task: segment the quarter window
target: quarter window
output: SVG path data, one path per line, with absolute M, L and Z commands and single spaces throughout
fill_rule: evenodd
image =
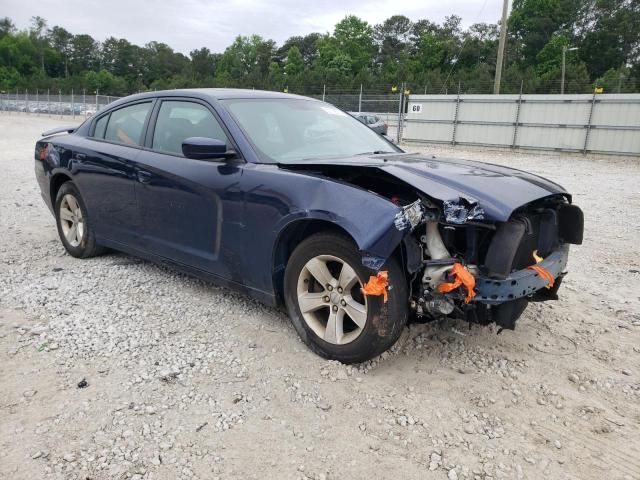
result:
M 151 102 L 128 106 L 114 111 L 110 114 L 104 137 L 107 140 L 128 145 L 142 145 L 142 137 L 144 124 L 151 107 Z M 99 124 L 101 118 L 96 125 L 96 132 Z
M 104 138 L 106 129 L 107 123 L 109 119 L 109 114 L 107 114 L 97 120 L 95 125 L 94 134 L 93 136 L 96 138 Z
M 182 155 L 182 142 L 186 139 L 192 137 L 204 137 L 217 139 L 229 143 L 221 126 L 209 109 L 199 103 L 184 101 L 163 101 L 159 110 L 153 137 L 153 149 L 172 154 Z

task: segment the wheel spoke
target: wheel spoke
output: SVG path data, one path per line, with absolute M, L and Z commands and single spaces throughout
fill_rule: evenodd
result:
M 324 288 L 335 279 L 328 269 L 326 262 L 316 257 L 310 260 L 306 265 L 306 267 L 311 274 L 320 284 Z
M 356 301 L 353 297 L 349 295 L 345 295 L 343 298 L 346 304 L 343 308 L 346 313 L 360 329 L 365 327 L 367 315 L 366 312 L 366 306 Z
M 64 220 L 72 222 L 73 220 L 73 213 L 68 208 L 62 207 L 60 209 L 60 218 Z
M 306 313 L 314 311 L 322 307 L 327 306 L 323 298 L 326 294 L 323 292 L 306 292 L 298 296 L 298 301 L 300 309 L 302 313 Z
M 79 209 L 79 207 L 78 203 L 75 198 L 71 195 L 67 195 L 66 198 L 68 204 L 71 210 L 75 212 L 75 211 Z
M 330 343 L 336 344 L 340 343 L 343 336 L 343 318 L 344 314 L 343 310 L 333 311 L 335 310 L 331 309 L 329 317 L 327 323 L 324 336 L 324 340 Z
M 342 287 L 345 292 L 348 292 L 358 280 L 357 274 L 351 266 L 346 263 L 343 263 L 338 283 Z
M 71 243 L 73 243 L 77 242 L 77 224 L 75 223 L 74 222 L 66 236 L 67 240 Z
M 81 221 L 77 223 L 77 233 L 76 237 L 79 244 L 81 242 L 84 234 L 84 225 Z

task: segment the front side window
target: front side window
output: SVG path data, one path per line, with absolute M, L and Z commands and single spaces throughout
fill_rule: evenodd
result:
M 201 104 L 185 101 L 163 101 L 159 110 L 153 137 L 153 149 L 170 154 L 182 155 L 182 142 L 186 139 L 192 137 L 203 137 L 221 140 L 228 144 L 227 138 L 221 126 L 210 110 Z
M 142 137 L 144 124 L 147 116 L 151 108 L 151 102 L 132 105 L 116 110 L 110 114 L 104 137 L 107 140 L 133 146 L 142 145 L 143 141 Z M 102 119 L 101 118 L 95 126 L 97 131 L 98 124 Z
M 393 153 L 401 151 L 352 116 L 326 103 L 308 100 L 288 99 L 230 99 L 222 101 L 228 110 L 238 123 L 264 162 L 294 162 L 343 157 L 376 153 Z

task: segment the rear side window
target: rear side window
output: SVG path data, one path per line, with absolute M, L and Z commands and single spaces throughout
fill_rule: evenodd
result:
M 163 101 L 159 110 L 153 137 L 153 149 L 172 154 L 182 155 L 182 142 L 189 137 L 203 137 L 221 140 L 228 144 L 228 140 L 221 126 L 209 109 L 199 103 L 184 101 Z
M 147 116 L 151 108 L 151 101 L 122 108 L 114 111 L 110 114 L 104 137 L 107 140 L 128 145 L 142 145 L 142 137 L 144 124 Z M 96 124 L 96 132 L 98 125 Z
M 108 114 L 97 120 L 95 125 L 94 134 L 93 136 L 96 138 L 104 138 L 105 133 L 107 124 L 109 118 Z

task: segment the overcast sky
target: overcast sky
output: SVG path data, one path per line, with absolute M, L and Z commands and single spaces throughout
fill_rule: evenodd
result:
M 186 54 L 193 49 L 205 46 L 214 52 L 221 52 L 238 35 L 258 34 L 281 45 L 288 37 L 316 32 L 331 32 L 335 24 L 346 15 L 354 14 L 374 25 L 395 14 L 403 14 L 413 20 L 425 18 L 440 23 L 447 15 L 456 14 L 462 17 L 464 26 L 479 22 L 497 22 L 501 14 L 501 0 L 323 0 L 227 0 L 223 1 L 201 0 L 35 0 L 1 0 L 0 16 L 11 17 L 19 28 L 27 28 L 31 16 L 39 15 L 47 19 L 49 27 L 59 25 L 75 34 L 86 33 L 101 41 L 110 36 L 127 39 L 133 43 L 141 45 L 153 40 L 166 43 L 176 50 Z

